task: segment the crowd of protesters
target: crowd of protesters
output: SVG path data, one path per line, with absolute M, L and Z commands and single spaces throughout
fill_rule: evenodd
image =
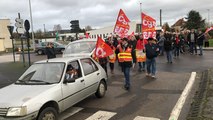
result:
M 173 63 L 173 59 L 178 59 L 180 55 L 181 54 L 190 53 L 188 54 L 194 55 L 198 55 L 202 56 L 203 54 L 203 46 L 208 47 L 208 45 L 206 41 L 208 41 L 209 37 L 207 33 L 202 33 L 200 30 L 196 31 L 193 28 L 192 30 L 188 30 L 179 32 L 160 32 L 156 38 L 157 39 L 151 38 L 145 39 L 144 40 L 142 35 L 131 35 L 127 37 L 121 38 L 117 36 L 119 35 L 111 35 L 106 38 L 105 41 L 112 49 L 114 53 L 115 54 L 113 54 L 106 58 L 101 58 L 100 57 L 99 62 L 101 65 L 105 70 L 107 73 L 107 64 L 109 63 L 110 70 L 111 74 L 114 74 L 114 65 L 117 60 L 121 69 L 121 70 L 124 74 L 125 80 L 124 89 L 129 90 L 131 85 L 130 84 L 130 69 L 133 68 L 133 70 L 137 64 L 138 66 L 138 71 L 141 72 L 145 72 L 147 77 L 156 78 L 155 73 L 156 75 L 156 57 L 159 56 L 163 56 L 165 55 L 167 59 L 167 63 L 171 64 Z M 198 52 L 197 48 L 198 46 L 199 50 Z

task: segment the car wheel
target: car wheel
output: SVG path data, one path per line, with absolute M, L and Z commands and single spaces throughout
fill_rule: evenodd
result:
M 37 51 L 38 55 L 42 55 L 43 53 L 43 51 L 41 50 L 39 50 Z
M 58 115 L 56 110 L 52 107 L 48 107 L 44 109 L 43 109 L 39 115 L 37 120 L 58 120 Z
M 97 96 L 95 97 L 101 98 L 105 96 L 106 90 L 106 83 L 103 81 L 101 81 L 97 90 L 95 94 Z

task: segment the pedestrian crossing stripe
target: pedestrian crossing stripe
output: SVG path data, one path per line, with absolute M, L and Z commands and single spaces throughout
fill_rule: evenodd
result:
M 161 120 L 157 118 L 147 117 L 137 116 L 134 120 Z
M 108 120 L 112 117 L 118 113 L 113 112 L 103 111 L 99 111 L 97 112 L 85 120 Z
M 82 110 L 84 109 L 80 107 L 73 107 L 65 111 L 60 115 L 59 120 L 64 120 L 77 113 L 81 111 Z

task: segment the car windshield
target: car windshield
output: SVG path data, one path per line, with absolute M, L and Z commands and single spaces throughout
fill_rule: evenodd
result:
M 96 41 L 79 41 L 81 42 L 70 43 L 72 44 L 68 45 L 64 52 L 64 54 L 71 54 L 86 53 L 90 53 L 95 49 Z
M 37 63 L 39 64 L 34 64 L 28 68 L 24 74 L 20 77 L 18 81 L 16 81 L 16 84 L 51 84 L 60 82 L 61 76 L 62 76 L 65 64 L 63 63 Z

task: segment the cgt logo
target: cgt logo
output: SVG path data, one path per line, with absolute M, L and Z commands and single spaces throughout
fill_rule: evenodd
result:
M 99 57 L 103 57 L 107 54 L 106 53 L 103 49 L 104 48 L 98 47 L 96 51 L 96 55 Z
M 143 20 L 143 25 L 148 27 L 149 28 L 154 28 L 156 26 L 156 22 L 154 21 L 150 21 L 146 19 Z

